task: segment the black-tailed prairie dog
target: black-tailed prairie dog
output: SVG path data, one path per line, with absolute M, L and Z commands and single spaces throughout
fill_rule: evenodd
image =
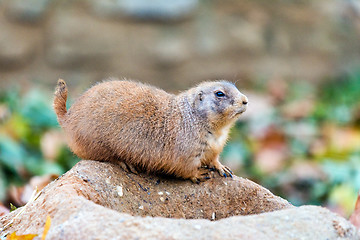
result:
M 118 80 L 110 80 L 99 83 L 89 89 L 75 101 L 68 111 L 66 110 L 67 88 L 65 81 L 60 79 L 55 90 L 54 108 L 58 118 L 59 123 L 65 132 L 69 146 L 74 153 L 83 159 L 97 160 L 118 162 L 147 172 L 162 173 L 198 182 L 209 178 L 209 170 L 216 170 L 222 176 L 232 176 L 231 170 L 219 162 L 219 156 L 226 142 L 229 130 L 241 114 L 246 110 L 248 99 L 233 84 L 226 81 L 220 81 L 204 82 L 188 90 L 175 95 L 154 87 L 134 81 Z

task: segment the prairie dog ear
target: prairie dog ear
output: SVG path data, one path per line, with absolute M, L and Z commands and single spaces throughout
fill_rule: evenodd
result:
M 203 91 L 200 91 L 198 95 L 200 101 L 202 101 L 204 96 L 203 95 Z

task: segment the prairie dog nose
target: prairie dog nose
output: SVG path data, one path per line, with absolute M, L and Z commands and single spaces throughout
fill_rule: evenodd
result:
M 241 99 L 243 105 L 247 105 L 248 103 L 248 99 L 244 94 L 243 96 L 242 94 Z

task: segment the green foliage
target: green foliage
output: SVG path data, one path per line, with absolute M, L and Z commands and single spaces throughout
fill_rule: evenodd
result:
M 18 172 L 23 165 L 24 159 L 26 154 L 25 149 L 22 148 L 21 145 L 16 142 L 7 136 L 3 135 L 0 135 L 0 160 L 3 165 L 8 169 L 15 173 Z
M 358 109 L 360 100 L 360 70 L 359 70 L 348 73 L 341 77 L 336 79 L 332 79 L 326 82 L 320 89 L 319 96 L 319 100 L 317 104 L 316 110 L 314 113 L 314 117 L 320 120 L 325 121 L 332 121 L 336 122 L 340 124 L 348 124 L 354 120 L 353 116 Z
M 10 212 L 15 211 L 17 208 L 18 207 L 14 206 L 11 202 L 10 205 Z
M 21 106 L 20 113 L 31 125 L 31 127 L 40 132 L 49 128 L 58 126 L 58 124 L 50 103 L 53 97 L 46 94 L 38 89 L 33 89 L 25 95 L 21 102 Z
M 13 87 L 8 90 L 0 92 L 0 106 L 8 112 L 8 114 L 4 114 L 0 120 L 0 200 L 5 200 L 7 187 L 11 184 L 24 184 L 32 176 L 39 175 L 43 175 L 48 173 L 61 174 L 70 168 L 79 160 L 64 147 L 59 147 L 59 150 L 54 159 L 46 159 L 41 146 L 42 140 L 44 145 L 49 144 L 43 139 L 45 134 L 49 132 L 58 130 L 58 126 L 55 114 L 52 109 L 52 97 L 48 92 L 37 89 L 33 89 L 29 91 L 22 96 L 18 87 Z

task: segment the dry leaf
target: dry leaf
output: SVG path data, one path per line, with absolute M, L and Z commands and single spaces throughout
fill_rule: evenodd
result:
M 5 215 L 9 213 L 11 211 L 9 209 L 5 207 L 1 202 L 0 204 L 0 217 Z
M 31 178 L 28 184 L 24 186 L 23 191 L 21 197 L 21 201 L 26 204 L 29 200 L 33 191 L 36 189 L 37 189 L 40 191 L 51 182 L 57 178 L 59 176 L 56 174 L 46 174 L 48 175 L 40 176 L 35 176 Z
M 310 154 L 316 158 L 318 157 L 318 158 L 325 155 L 327 150 L 327 143 L 325 139 L 321 137 L 321 138 L 314 139 L 311 143 L 310 146 L 309 150 Z
M 34 190 L 37 189 L 40 191 L 48 184 L 52 181 L 56 179 L 58 176 L 57 174 L 47 174 L 49 175 L 39 176 L 35 176 L 30 179 L 29 183 L 24 186 L 20 187 L 11 186 L 9 189 L 9 201 L 13 203 L 17 206 L 22 206 L 26 204 L 29 200 Z
M 20 216 L 26 210 L 27 206 L 37 199 L 41 194 L 41 191 L 38 192 L 36 188 L 27 204 L 22 207 L 17 213 L 6 225 L 1 228 L 0 227 L 0 232 L 5 230 L 10 226 L 13 224 L 14 220 Z
M 24 189 L 24 187 L 17 187 L 13 185 L 9 187 L 8 191 L 9 201 L 14 205 L 18 207 L 18 206 L 22 206 L 26 204 L 27 203 L 22 202 L 21 199 L 22 194 Z
M 283 168 L 283 167 L 288 156 L 288 154 L 286 150 L 286 148 L 279 146 L 280 147 L 276 147 L 270 148 L 271 147 L 264 148 L 259 151 L 255 154 L 254 161 L 255 161 L 257 166 L 263 173 L 270 174 L 278 171 Z
M 303 99 L 295 101 L 288 103 L 281 108 L 281 111 L 284 117 L 288 119 L 299 119 L 304 118 L 308 116 L 313 112 L 315 105 L 314 99 L 308 98 L 307 99 Z
M 13 234 L 8 235 L 6 239 L 9 240 L 30 240 L 34 239 L 37 235 L 38 234 L 30 234 L 20 235 L 16 235 L 16 232 L 11 233 Z
M 48 214 L 44 228 L 44 231 L 41 239 L 44 240 L 45 240 L 47 234 L 50 228 L 51 224 L 51 218 Z
M 302 180 L 310 179 L 314 179 L 322 181 L 325 181 L 327 176 L 319 165 L 315 163 L 310 160 L 305 159 L 305 160 L 295 162 L 289 169 L 289 175 L 294 182 L 299 182 Z
M 56 161 L 55 160 L 62 146 L 66 145 L 66 143 L 64 139 L 64 134 L 62 131 L 56 130 L 51 130 L 47 132 L 42 136 L 40 143 L 41 150 L 46 160 Z
M 350 217 L 350 219 L 349 219 L 352 224 L 358 228 L 360 228 L 360 192 L 359 192 L 356 204 L 355 203 L 355 207 L 354 211 Z
M 0 104 L 0 122 L 4 121 L 5 120 L 9 117 L 10 113 L 9 109 L 8 108 L 5 104 Z
M 323 129 L 323 135 L 328 142 L 332 150 L 333 151 L 339 153 L 347 152 L 349 151 L 353 151 L 353 149 L 357 149 L 360 148 L 360 130 L 355 128 L 349 127 L 340 127 L 333 125 L 326 125 Z
M 9 240 L 31 240 L 37 236 L 37 234 L 30 234 L 20 235 L 16 235 L 16 232 L 14 232 L 9 235 L 8 235 L 6 239 Z M 43 234 L 41 239 L 44 240 L 46 239 L 46 237 L 51 225 L 51 217 L 48 215 L 45 223 L 44 230 Z M 35 199 L 38 197 L 36 196 L 31 197 L 34 199 Z M 5 228 L 4 226 L 3 231 Z
M 275 76 L 270 79 L 270 80 L 267 87 L 269 94 L 273 99 L 275 102 L 276 103 L 282 102 L 287 97 L 288 93 L 288 82 L 282 78 L 278 76 Z
M 248 108 L 245 113 L 241 115 L 241 119 L 246 121 L 246 120 L 251 122 L 254 121 L 263 119 L 264 117 L 267 118 L 271 116 L 275 110 L 275 108 L 273 104 L 272 103 L 271 99 L 268 95 L 264 95 L 252 92 L 246 92 L 246 96 L 248 97 L 251 107 Z

